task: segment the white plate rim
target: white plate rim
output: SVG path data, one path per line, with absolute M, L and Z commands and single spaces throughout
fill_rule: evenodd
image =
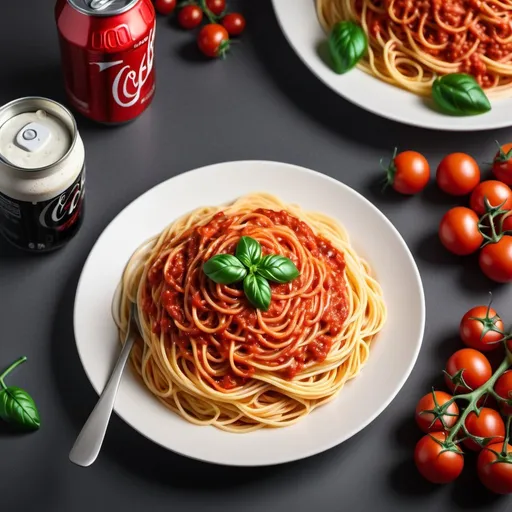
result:
M 324 84 L 346 100 L 371 113 L 400 123 L 427 129 L 446 131 L 483 131 L 508 127 L 512 125 L 512 98 L 490 100 L 493 107 L 490 112 L 475 116 L 449 116 L 435 111 L 422 104 L 423 99 L 409 92 L 381 81 L 359 69 L 354 69 L 341 77 L 328 68 L 314 50 L 310 52 L 310 47 L 316 47 L 319 41 L 326 38 L 318 22 L 315 8 L 314 0 L 272 0 L 275 14 L 280 28 L 291 47 L 310 71 Z M 393 106 L 401 103 L 408 106 L 404 109 Z M 363 96 L 361 91 L 370 88 L 371 92 Z M 383 95 L 389 99 L 379 101 Z
M 244 160 L 208 165 L 183 173 L 168 179 L 156 185 L 140 195 L 123 208 L 109 223 L 97 239 L 87 258 L 82 270 L 78 283 L 74 301 L 73 322 L 76 346 L 81 363 L 88 378 L 97 394 L 100 394 L 106 382 L 106 377 L 101 383 L 93 374 L 92 368 L 86 363 L 77 332 L 77 321 L 80 305 L 80 293 L 86 279 L 96 248 L 100 246 L 114 228 L 117 221 L 123 217 L 129 209 L 134 208 L 158 189 L 166 187 L 170 183 L 177 180 L 185 180 L 197 173 L 208 171 L 213 172 L 215 168 L 226 166 L 235 166 L 239 168 L 246 165 L 269 166 L 278 166 L 314 176 L 338 187 L 353 195 L 367 207 L 371 209 L 394 233 L 410 263 L 413 271 L 420 305 L 420 314 L 416 342 L 413 354 L 406 369 L 397 383 L 393 392 L 359 426 L 343 436 L 323 444 L 317 448 L 287 457 L 271 457 L 264 460 L 256 459 L 241 460 L 214 458 L 172 447 L 162 441 L 147 435 L 144 429 L 126 418 L 127 413 L 119 410 L 120 406 L 117 402 L 114 410 L 121 419 L 135 430 L 148 439 L 166 449 L 189 458 L 219 465 L 246 467 L 268 466 L 286 463 L 310 457 L 328 450 L 342 443 L 362 430 L 377 418 L 389 405 L 403 387 L 410 375 L 417 361 L 420 351 L 425 330 L 426 312 L 424 289 L 420 273 L 412 255 L 404 239 L 388 218 L 374 205 L 358 192 L 347 185 L 329 176 L 307 168 L 291 164 L 264 160 Z M 294 427 L 288 427 L 284 429 L 263 429 L 268 432 L 284 431 Z M 187 423 L 188 427 L 201 429 L 214 427 L 197 427 Z M 159 404 L 166 414 L 173 415 Z M 240 434 L 227 434 L 238 437 Z M 127 367 L 126 372 L 132 372 Z M 247 436 L 252 434 L 241 434 Z

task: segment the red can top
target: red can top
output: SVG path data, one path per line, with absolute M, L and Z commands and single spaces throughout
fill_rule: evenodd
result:
M 68 0 L 68 3 L 77 10 L 89 16 L 100 16 L 105 17 L 117 15 L 125 12 L 129 10 L 138 3 L 139 0 Z

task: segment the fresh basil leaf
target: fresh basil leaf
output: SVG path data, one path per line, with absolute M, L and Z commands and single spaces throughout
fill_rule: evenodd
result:
M 12 386 L 4 388 L 0 392 L 0 417 L 5 421 L 13 424 L 27 430 L 36 430 L 40 428 L 40 417 L 36 406 L 31 396 L 25 390 Z
M 203 270 L 207 276 L 215 282 L 221 284 L 231 284 L 243 280 L 247 274 L 247 270 L 239 260 L 235 256 L 227 254 L 219 254 L 209 259 L 203 266 Z
M 271 281 L 279 283 L 286 283 L 298 277 L 299 275 L 299 271 L 291 259 L 278 255 L 267 255 L 261 261 L 256 271 L 259 275 Z
M 486 95 L 473 76 L 459 73 L 455 73 L 438 77 L 434 82 L 432 88 L 432 96 L 434 101 L 443 112 L 453 115 L 475 115 L 484 113 L 491 110 L 491 105 Z
M 267 311 L 270 305 L 271 299 L 271 290 L 268 281 L 259 275 L 250 273 L 244 280 L 244 293 L 253 306 L 264 311 Z
M 340 74 L 347 72 L 354 67 L 367 51 L 367 38 L 363 29 L 357 24 L 351 21 L 343 21 L 334 25 L 329 37 L 329 48 L 334 71 Z
M 252 238 L 247 236 L 243 236 L 238 243 L 236 249 L 236 257 L 248 268 L 259 263 L 261 259 L 261 247 L 260 243 L 256 240 Z

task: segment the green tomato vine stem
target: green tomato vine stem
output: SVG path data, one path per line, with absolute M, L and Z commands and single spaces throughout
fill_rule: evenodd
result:
M 5 377 L 10 373 L 17 367 L 23 363 L 27 360 L 27 356 L 22 356 L 11 364 L 0 376 L 0 384 L 4 390 L 8 388 L 7 387 L 4 382 Z
M 492 240 L 497 240 L 497 234 L 493 219 L 493 218 L 490 217 L 490 225 L 492 236 Z
M 480 387 L 469 393 L 455 396 L 443 405 L 443 409 L 447 409 L 456 400 L 467 400 L 469 403 L 455 424 L 449 431 L 446 441 L 447 444 L 452 443 L 463 426 L 468 415 L 472 412 L 476 412 L 478 409 L 477 402 L 485 395 L 491 393 L 495 396 L 493 388 L 497 380 L 512 364 L 509 352 L 507 355 L 491 378 L 484 384 Z
M 399 148 L 395 147 L 392 156 L 388 165 L 386 167 L 383 162 L 385 160 L 381 158 L 380 163 L 381 168 L 386 172 L 386 177 L 384 178 L 383 191 L 390 185 L 393 184 L 397 170 L 394 161 L 397 155 L 398 149 Z
M 203 11 L 208 19 L 210 23 L 214 24 L 218 23 L 218 22 L 220 18 L 219 18 L 213 14 L 207 6 L 206 4 L 206 0 L 200 0 L 200 6 Z
M 512 416 L 510 413 L 507 417 L 506 424 L 506 431 L 505 438 L 503 443 L 502 456 L 506 457 L 508 454 L 508 448 L 507 450 L 509 440 L 510 438 L 510 431 L 512 423 Z
M 484 240 L 482 247 L 488 244 L 498 243 L 507 232 L 503 227 L 506 216 L 510 214 L 510 210 L 503 209 L 506 200 L 501 204 L 497 206 L 492 206 L 486 197 L 484 197 L 485 213 L 479 218 L 478 229 Z M 495 224 L 497 218 L 498 220 L 498 231 Z M 485 232 L 490 228 L 490 234 Z M 488 226 L 486 223 L 488 220 Z

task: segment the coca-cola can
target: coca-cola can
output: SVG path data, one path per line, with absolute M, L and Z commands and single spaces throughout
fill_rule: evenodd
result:
M 57 0 L 55 14 L 59 36 L 64 77 L 67 96 L 74 109 L 92 120 L 108 124 L 119 124 L 133 120 L 143 112 L 151 103 L 155 90 L 154 52 L 155 32 L 155 11 L 151 0 Z
M 63 246 L 74 237 L 82 224 L 84 212 L 85 156 L 84 146 L 78 131 L 74 117 L 66 108 L 53 100 L 37 97 L 28 97 L 13 101 L 0 108 L 0 233 L 10 242 L 19 248 L 34 252 L 46 252 Z

